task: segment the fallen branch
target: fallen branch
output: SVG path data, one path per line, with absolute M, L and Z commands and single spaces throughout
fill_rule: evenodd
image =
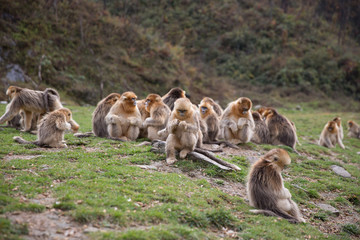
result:
M 220 164 L 204 155 L 200 153 L 193 151 L 188 154 L 192 159 L 205 161 L 214 165 L 224 170 L 231 170 L 231 168 Z
M 223 144 L 227 147 L 234 148 L 234 149 L 238 149 L 240 148 L 236 145 L 230 143 L 226 141 L 207 141 L 203 143 L 208 144 L 216 144 L 220 145 Z
M 209 158 L 224 166 L 228 167 L 234 170 L 241 170 L 241 168 L 235 165 L 225 161 L 216 157 L 212 154 L 209 152 L 199 148 L 196 148 L 195 151 L 196 152 L 200 153 Z
M 83 138 L 90 137 L 94 136 L 93 132 L 88 132 L 84 133 L 75 133 L 74 136 L 79 138 Z

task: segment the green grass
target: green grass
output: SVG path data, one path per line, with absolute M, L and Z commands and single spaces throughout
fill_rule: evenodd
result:
M 114 231 L 100 232 L 89 234 L 94 239 L 217 239 L 223 228 L 231 229 L 244 239 L 303 239 L 304 234 L 317 238 L 341 239 L 359 235 L 359 223 L 344 223 L 341 234 L 336 235 L 325 235 L 309 223 L 295 225 L 276 218 L 254 215 L 249 212 L 250 207 L 242 197 L 230 195 L 213 186 L 205 179 L 190 178 L 185 174 L 143 170 L 133 165 L 142 164 L 149 164 L 153 161 L 165 161 L 165 155 L 150 152 L 150 146 L 135 146 L 141 141 L 124 143 L 95 137 L 79 139 L 67 133 L 65 137 L 69 148 L 53 151 L 40 149 L 32 145 L 26 146 L 13 143 L 12 137 L 18 135 L 32 141 L 37 137 L 8 127 L 0 132 L 0 158 L 9 155 L 40 155 L 28 160 L 16 159 L 0 162 L 0 213 L 19 211 L 41 212 L 45 210 L 45 206 L 21 201 L 21 196 L 31 199 L 42 193 L 50 192 L 57 202 L 52 207 L 61 210 L 75 221 L 83 224 L 96 223 L 103 226 L 110 224 L 120 227 L 122 232 Z M 343 150 L 338 147 L 330 150 L 312 143 L 319 135 L 325 122 L 336 116 L 342 116 L 343 123 L 350 119 L 360 121 L 358 114 L 352 113 L 335 113 L 320 112 L 304 107 L 304 111 L 280 110 L 296 124 L 301 145 L 297 147 L 300 156 L 290 151 L 293 163 L 284 171 L 285 185 L 292 194 L 294 200 L 304 208 L 314 209 L 313 201 L 321 201 L 337 207 L 351 207 L 360 212 L 359 166 L 360 157 L 357 153 L 360 148 L 360 140 L 345 137 L 344 142 L 347 149 Z M 222 186 L 232 182 L 239 182 L 245 184 L 249 166 L 247 157 L 234 155 L 225 160 L 239 165 L 242 170 L 238 172 L 227 172 L 205 163 L 188 160 L 178 161 L 174 167 L 184 172 L 199 171 L 205 176 L 214 180 L 217 185 Z M 94 107 L 70 107 L 74 118 L 81 126 L 80 130 L 84 132 L 91 130 L 91 114 Z M 26 227 L 9 224 L 8 220 L 0 218 L 0 233 L 11 239 L 26 233 Z M 335 164 L 343 167 L 352 174 L 353 178 L 343 178 L 336 175 L 331 171 L 330 166 Z M 321 222 L 331 220 L 327 213 L 319 211 L 311 215 L 310 222 Z M 263 152 L 276 146 L 247 144 L 240 147 Z M 334 192 L 337 196 L 331 200 L 324 199 L 322 193 Z M 0 112 L 4 112 L 5 106 L 1 105 Z

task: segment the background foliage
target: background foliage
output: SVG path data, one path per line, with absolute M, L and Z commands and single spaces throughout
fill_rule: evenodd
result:
M 288 98 L 293 101 L 313 99 L 335 98 L 349 106 L 349 99 L 360 100 L 360 36 L 360 6 L 357 1 L 323 0 L 310 1 L 276 0 L 265 1 L 237 0 L 214 1 L 164 0 L 153 1 L 135 0 L 76 0 L 72 1 L 46 0 L 22 1 L 0 0 L 0 72 L 2 79 L 0 98 L 5 99 L 4 93 L 9 84 L 26 86 L 41 89 L 51 85 L 76 102 L 94 104 L 110 92 L 134 91 L 142 98 L 150 92 L 165 93 L 172 87 L 179 86 L 185 89 L 196 102 L 206 94 L 224 103 L 241 95 L 251 96 L 255 103 L 280 104 L 279 98 Z M 4 78 L 10 64 L 19 64 L 31 79 L 26 83 L 11 83 Z

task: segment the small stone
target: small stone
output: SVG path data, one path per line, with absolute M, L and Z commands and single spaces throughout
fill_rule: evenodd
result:
M 336 165 L 332 165 L 331 168 L 337 175 L 347 178 L 350 178 L 351 176 L 351 174 L 345 170 L 345 169 L 341 167 Z
M 157 167 L 150 165 L 134 165 L 140 168 L 145 169 L 157 170 Z
M 360 155 L 360 152 L 357 152 L 358 155 Z
M 331 206 L 331 205 L 319 203 L 320 204 L 317 204 L 318 207 L 323 210 L 327 212 L 330 212 L 330 214 L 337 216 L 341 215 L 340 214 L 339 210 Z
M 302 111 L 302 107 L 299 105 L 297 105 L 296 108 L 296 110 L 301 111 Z

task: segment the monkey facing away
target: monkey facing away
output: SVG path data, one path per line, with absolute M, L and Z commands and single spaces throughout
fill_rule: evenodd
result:
M 182 98 L 186 98 L 185 93 L 185 91 L 180 88 L 176 87 L 178 88 L 172 88 L 167 94 L 162 97 L 163 102 L 171 109 L 169 110 L 173 110 L 174 104 L 177 99 Z
M 37 136 L 37 140 L 33 142 L 27 141 L 22 138 L 18 136 L 12 138 L 17 142 L 23 144 L 35 144 L 42 147 L 63 148 L 68 146 L 64 142 L 64 131 L 72 129 L 78 129 L 78 125 L 72 118 L 72 114 L 70 110 L 66 108 L 61 108 L 45 115 L 40 121 L 38 128 Z
M 251 141 L 258 144 L 265 144 L 270 143 L 270 133 L 268 128 L 266 124 L 263 120 L 262 116 L 257 112 L 252 112 L 252 115 L 254 120 L 255 126 L 254 133 L 252 137 Z
M 205 134 L 203 132 L 203 141 L 206 142 L 212 142 L 217 141 L 217 137 L 219 133 L 220 124 L 219 117 L 216 112 L 215 112 L 213 107 L 210 103 L 205 101 L 201 101 L 200 106 L 199 104 L 200 118 L 206 125 L 206 130 L 207 130 Z
M 121 95 L 117 93 L 111 93 L 97 104 L 97 106 L 92 115 L 92 120 L 93 132 L 95 136 L 102 137 L 107 137 L 109 136 L 105 119 L 106 116 L 109 112 L 111 108 L 116 102 L 116 101 L 120 99 Z
M 255 127 L 255 124 L 251 113 L 252 103 L 250 99 L 245 97 L 242 97 L 237 100 L 230 103 L 223 113 L 220 124 L 221 128 L 223 132 L 223 136 L 226 140 L 236 144 L 240 142 L 241 143 L 246 143 L 250 141 L 253 135 Z
M 252 212 L 269 216 L 275 216 L 284 218 L 293 223 L 305 222 L 300 212 L 296 203 L 291 199 L 291 195 L 288 189 L 284 187 L 283 180 L 281 173 L 285 166 L 290 164 L 291 160 L 289 155 L 284 149 L 272 149 L 258 160 L 258 161 L 254 163 L 249 172 L 247 184 L 247 194 L 251 206 L 257 208 L 257 210 L 252 210 Z
M 339 130 L 337 122 L 333 121 L 329 121 L 324 127 L 321 133 L 319 141 L 319 145 L 329 148 L 334 148 L 338 142 L 341 148 L 345 149 L 345 147 L 342 142 L 340 134 L 340 130 Z
M 291 123 L 286 117 L 280 114 L 279 114 L 277 110 L 273 108 L 267 108 L 263 114 L 265 118 L 266 126 L 267 124 L 270 134 L 270 143 L 274 145 L 278 145 L 280 144 L 288 146 L 294 149 L 295 151 L 296 142 L 297 138 L 294 126 Z
M 160 140 L 164 140 L 167 139 L 163 137 L 158 135 L 158 131 L 164 129 L 166 126 L 169 117 L 171 112 L 169 107 L 164 103 L 163 102 L 161 98 L 158 94 L 149 94 L 145 100 L 145 106 L 146 111 L 151 115 L 143 122 L 143 128 L 147 129 L 148 136 L 147 137 L 151 140 L 159 139 Z
M 141 99 L 143 100 L 137 100 L 137 106 L 140 112 L 142 120 L 142 122 L 144 122 L 146 118 L 150 117 L 150 113 L 146 111 L 146 108 L 145 103 L 146 99 Z M 147 128 L 144 128 L 143 125 L 140 129 L 139 137 L 142 138 L 147 138 L 148 136 Z
M 166 153 L 166 161 L 169 165 L 177 161 L 175 155 L 176 151 L 180 151 L 180 158 L 185 158 L 189 152 L 193 151 L 198 141 L 199 133 L 200 131 L 198 115 L 195 112 L 189 99 L 185 98 L 181 98 L 176 101 L 172 112 L 167 125 L 167 131 L 169 134 L 167 138 L 165 147 Z
M 111 108 L 109 112 L 105 118 L 108 130 L 109 136 L 113 138 L 117 138 L 122 139 L 127 141 L 131 140 L 132 141 L 136 140 L 139 135 L 141 124 L 142 126 L 141 116 L 140 112 L 136 105 L 136 101 L 137 97 L 134 92 L 126 92 L 121 95 L 121 97 Z
M 349 120 L 348 123 L 348 136 L 354 138 L 360 138 L 360 127 L 355 121 Z
M 0 124 L 2 124 L 6 121 L 9 121 L 17 115 L 20 111 L 24 111 L 24 131 L 31 131 L 31 122 L 33 118 L 33 113 L 44 114 L 49 111 L 53 111 L 62 107 L 58 93 L 54 89 L 48 88 L 44 91 L 37 91 L 18 87 L 14 86 L 10 86 L 5 94 L 10 97 L 11 101 L 7 107 L 4 115 L 0 119 Z

